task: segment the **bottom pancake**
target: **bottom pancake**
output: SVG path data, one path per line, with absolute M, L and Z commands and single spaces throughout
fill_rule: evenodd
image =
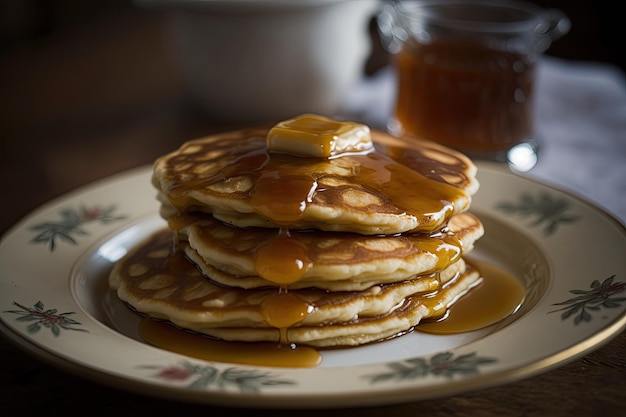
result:
M 403 302 L 386 314 L 374 317 L 355 317 L 353 320 L 317 326 L 295 326 L 285 329 L 285 334 L 281 336 L 281 329 L 269 327 L 205 327 L 196 323 L 177 323 L 172 319 L 173 324 L 207 335 L 223 340 L 253 342 L 263 341 L 268 342 L 285 342 L 321 348 L 357 346 L 386 340 L 411 332 L 424 319 L 442 316 L 451 304 L 480 282 L 481 278 L 478 271 L 467 265 L 466 270 L 460 274 L 436 295 L 415 294 L 406 298 Z
M 448 268 L 456 268 L 445 274 L 435 273 L 396 283 L 377 285 L 363 291 L 328 291 L 312 288 L 285 291 L 274 288 L 262 288 L 250 290 L 219 285 L 208 279 L 185 257 L 182 250 L 174 252 L 171 232 L 163 231 L 151 237 L 115 265 L 110 276 L 110 286 L 117 291 L 118 297 L 137 311 L 154 318 L 167 320 L 180 327 L 225 340 L 240 341 L 271 341 L 293 343 L 318 347 L 353 346 L 390 338 L 410 331 L 424 318 L 442 315 L 448 305 L 466 292 L 480 280 L 480 275 L 461 259 Z

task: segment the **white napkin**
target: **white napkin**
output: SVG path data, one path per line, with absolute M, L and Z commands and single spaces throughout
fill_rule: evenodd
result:
M 536 130 L 540 143 L 539 159 L 537 165 L 524 175 L 575 194 L 606 211 L 626 224 L 626 78 L 623 71 L 611 65 L 602 63 L 571 61 L 547 57 L 543 57 L 538 67 L 538 76 L 536 88 Z M 343 114 L 375 127 L 384 129 L 394 106 L 395 94 L 395 75 L 391 68 L 387 67 L 358 84 L 345 101 Z

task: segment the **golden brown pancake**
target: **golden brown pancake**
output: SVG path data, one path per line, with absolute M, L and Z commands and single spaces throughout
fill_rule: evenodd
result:
M 280 328 L 286 329 L 287 342 L 321 346 L 356 345 L 408 331 L 423 318 L 442 313 L 441 306 L 449 303 L 466 291 L 479 280 L 479 275 L 461 260 L 456 263 L 460 265 L 459 271 L 449 274 L 432 274 L 394 283 L 373 286 L 363 291 L 326 291 L 314 288 L 280 291 L 276 288 L 265 288 L 250 290 L 219 285 L 206 278 L 180 252 L 173 252 L 171 232 L 161 232 L 148 240 L 146 245 L 140 245 L 115 265 L 110 276 L 110 284 L 121 299 L 139 312 L 154 318 L 167 320 L 180 327 L 227 340 L 254 341 L 279 341 Z
M 309 157 L 269 152 L 266 143 L 267 127 L 218 134 L 187 142 L 177 150 L 160 158 L 155 163 L 152 183 L 159 191 L 165 216 L 169 218 L 170 213 L 205 212 L 226 223 L 240 227 L 264 227 L 277 228 L 288 224 L 290 229 L 315 229 L 327 231 L 344 231 L 365 234 L 391 234 L 422 231 L 431 232 L 442 228 L 453 215 L 467 210 L 471 202 L 471 195 L 477 191 L 476 167 L 467 157 L 453 150 L 425 141 L 397 138 L 380 131 L 372 131 L 373 149 L 362 152 L 347 153 L 331 158 Z
M 410 296 L 387 314 L 374 317 L 360 317 L 350 321 L 333 323 L 321 326 L 293 326 L 285 329 L 287 342 L 299 345 L 306 345 L 321 348 L 357 346 L 382 341 L 403 335 L 412 331 L 424 319 L 436 317 L 448 307 L 482 281 L 479 272 L 468 265 L 466 271 L 456 276 L 454 281 L 436 296 L 432 297 L 420 296 Z M 194 330 L 200 333 L 228 341 L 255 341 L 282 342 L 279 329 L 270 327 L 260 327 L 248 328 L 242 327 L 216 328 L 197 326 Z M 189 323 L 184 323 L 184 328 L 191 328 Z
M 473 194 L 477 191 L 476 166 L 466 156 L 446 147 L 412 138 L 398 138 L 357 123 L 340 122 L 313 115 L 303 115 L 268 128 L 247 129 L 217 134 L 184 143 L 180 148 L 155 160 L 152 182 L 161 203 L 160 215 L 168 221 L 169 230 L 160 232 L 128 254 L 115 265 L 108 280 L 120 299 L 137 311 L 155 319 L 166 320 L 182 328 L 221 339 L 236 341 L 293 343 L 319 347 L 354 346 L 395 337 L 411 331 L 424 318 L 442 316 L 448 307 L 481 281 L 480 274 L 463 259 L 484 232 L 481 220 L 468 212 Z
M 207 276 L 221 284 L 243 288 L 278 287 L 285 283 L 272 281 L 272 276 L 264 278 L 262 265 L 258 268 L 258 263 L 274 261 L 257 256 L 259 252 L 273 246 L 278 262 L 289 264 L 290 248 L 296 247 L 301 251 L 296 255 L 306 260 L 306 267 L 297 280 L 289 283 L 289 289 L 315 287 L 330 290 L 362 290 L 372 285 L 412 279 L 417 276 L 442 271 L 472 249 L 475 241 L 483 235 L 483 228 L 478 218 L 469 213 L 462 213 L 452 217 L 446 230 L 435 234 L 365 235 L 342 232 L 294 231 L 283 237 L 275 229 L 259 228 L 233 228 L 207 216 L 202 217 L 181 228 L 179 232 L 180 238 L 188 241 L 189 245 L 185 249 L 187 255 Z

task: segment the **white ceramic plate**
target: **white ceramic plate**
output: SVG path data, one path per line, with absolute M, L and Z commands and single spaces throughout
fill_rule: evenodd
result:
M 87 186 L 51 202 L 26 217 L 3 237 L 0 247 L 0 328 L 16 344 L 53 365 L 119 388 L 180 400 L 249 407 L 324 407 L 378 405 L 443 396 L 515 381 L 565 364 L 605 344 L 626 327 L 626 230 L 622 224 L 594 206 L 561 191 L 487 165 L 479 165 L 481 187 L 472 204 L 472 211 L 482 219 L 486 232 L 470 255 L 497 264 L 522 279 L 528 290 L 528 298 L 515 315 L 487 329 L 459 335 L 439 336 L 415 332 L 390 341 L 357 348 L 324 352 L 321 366 L 311 369 L 272 368 L 200 361 L 143 344 L 136 331 L 139 319 L 107 291 L 106 278 L 112 264 L 152 231 L 164 226 L 150 181 L 150 166 L 124 173 Z

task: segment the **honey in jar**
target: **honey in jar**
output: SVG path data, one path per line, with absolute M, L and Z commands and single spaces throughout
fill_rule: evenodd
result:
M 395 116 L 398 128 L 405 133 L 432 140 L 462 151 L 471 156 L 490 155 L 496 158 L 516 145 L 533 140 L 533 96 L 535 73 L 535 65 L 522 54 L 497 51 L 472 40 L 453 39 L 437 41 L 429 44 L 408 43 L 396 56 L 398 83 L 396 110 Z
M 389 121 L 389 132 L 399 135 L 407 134 L 434 141 L 457 149 L 476 159 L 507 162 L 513 167 L 524 171 L 533 167 L 537 160 L 537 142 L 533 125 L 536 65 L 542 53 L 548 49 L 551 43 L 569 31 L 570 21 L 560 10 L 541 8 L 522 1 L 491 0 L 407 0 L 400 2 L 387 2 L 377 19 L 383 45 L 394 56 L 397 79 L 396 107 Z

